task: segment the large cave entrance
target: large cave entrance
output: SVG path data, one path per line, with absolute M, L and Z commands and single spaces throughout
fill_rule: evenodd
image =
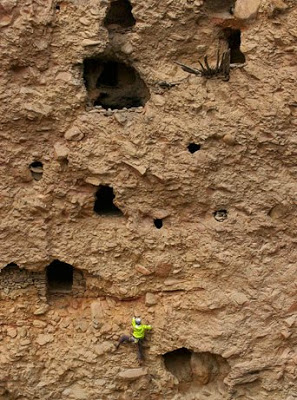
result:
M 228 393 L 227 386 L 223 383 L 230 370 L 230 367 L 228 363 L 222 356 L 208 352 L 198 353 L 183 347 L 163 354 L 164 366 L 178 381 L 178 391 L 184 395 L 188 394 L 195 395 L 197 399 L 205 400 L 209 398 L 213 398 L 217 400 L 225 400 Z
M 143 106 L 148 100 L 150 96 L 149 91 L 145 83 L 142 79 L 137 71 L 133 67 L 121 62 L 114 60 L 103 60 L 99 58 L 89 58 L 84 61 L 84 79 L 88 94 L 89 102 L 94 106 L 101 106 L 106 109 L 119 109 Z

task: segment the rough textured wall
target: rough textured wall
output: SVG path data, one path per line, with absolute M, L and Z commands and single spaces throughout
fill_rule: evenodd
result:
M 296 345 L 296 188 L 297 125 L 296 68 L 297 8 L 294 0 L 236 1 L 203 1 L 193 0 L 167 1 L 147 0 L 131 2 L 133 17 L 120 18 L 130 7 L 117 0 L 111 13 L 108 0 L 67 0 L 55 3 L 51 0 L 0 0 L 1 93 L 0 308 L 0 399 L 86 399 L 90 400 L 121 399 L 254 399 L 293 400 L 297 395 L 295 384 L 297 358 Z M 218 78 L 207 79 L 184 72 L 175 61 L 194 67 L 208 54 L 210 63 L 214 66 L 217 49 L 226 50 L 229 45 L 225 34 L 228 27 L 241 32 L 240 48 L 246 63 L 232 65 L 229 82 Z M 127 345 L 115 351 L 114 344 L 121 333 L 129 333 L 131 316 L 139 314 L 154 328 L 146 345 L 146 363 L 140 369 L 137 365 L 135 347 Z M 55 259 L 74 267 L 73 290 L 51 292 L 45 270 Z M 99 185 L 112 186 L 115 195 L 114 204 L 121 212 L 94 212 L 94 204 Z M 110 76 L 111 63 L 124 66 L 117 76 Z M 190 143 L 197 145 L 194 154 L 187 149 Z

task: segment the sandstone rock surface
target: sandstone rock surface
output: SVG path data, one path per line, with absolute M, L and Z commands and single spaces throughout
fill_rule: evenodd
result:
M 0 399 L 11 400 L 139 400 L 295 400 L 297 367 L 296 234 L 297 217 L 296 196 L 297 117 L 296 74 L 297 3 L 293 0 L 232 1 L 210 0 L 157 1 L 153 0 L 83 0 L 1 0 L 0 5 L 0 147 Z M 196 69 L 207 53 L 210 65 L 216 65 L 217 49 L 233 53 L 229 80 L 190 75 L 175 64 L 179 61 Z M 131 334 L 131 317 L 139 314 L 144 322 L 153 326 L 144 343 L 145 365 L 138 366 L 136 343 L 123 344 L 117 351 L 115 345 L 122 334 Z

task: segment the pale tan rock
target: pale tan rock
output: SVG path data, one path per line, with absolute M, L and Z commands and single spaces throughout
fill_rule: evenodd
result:
M 223 139 L 224 143 L 229 144 L 227 145 L 233 146 L 235 144 L 235 140 L 234 136 L 230 134 L 226 134 L 225 136 L 224 134 L 222 141 Z
M 71 127 L 65 134 L 65 139 L 71 141 L 79 141 L 83 139 L 84 135 L 78 128 L 75 127 Z
M 60 142 L 56 142 L 54 145 L 55 156 L 57 160 L 62 160 L 67 159 L 69 152 L 69 151 L 68 147 L 64 144 Z
M 14 328 L 8 328 L 7 331 L 7 335 L 12 338 L 15 338 L 17 335 L 17 330 Z
M 54 339 L 53 335 L 49 334 L 39 334 L 36 339 L 36 342 L 41 346 L 42 346 L 53 341 Z
M 47 323 L 43 321 L 39 320 L 34 320 L 33 323 L 34 326 L 38 328 L 43 328 L 47 326 Z
M 158 303 L 158 299 L 157 296 L 152 293 L 148 293 L 150 292 L 146 293 L 145 300 L 145 304 L 148 306 L 152 306 L 157 304 Z
M 12 20 L 12 16 L 10 15 L 2 15 L 4 16 L 0 16 L 0 27 L 5 27 L 11 24 Z
M 127 122 L 127 118 L 125 114 L 121 113 L 114 113 L 114 117 L 117 122 L 121 125 L 123 125 Z
M 105 342 L 98 344 L 94 346 L 94 350 L 97 355 L 100 356 L 101 356 L 106 353 L 110 351 L 114 348 L 114 345 L 110 342 Z
M 260 6 L 261 2 L 261 0 L 237 0 L 235 4 L 234 15 L 235 17 L 239 19 L 246 20 L 253 18 L 256 16 Z
M 97 177 L 91 176 L 85 178 L 85 182 L 90 184 L 94 186 L 99 186 L 101 182 L 101 179 Z
M 144 275 L 148 275 L 152 274 L 152 271 L 151 271 L 145 267 L 141 265 L 136 265 L 135 268 L 136 271 Z
M 133 47 L 131 43 L 127 42 L 121 47 L 121 51 L 125 54 L 129 55 L 133 53 Z
M 129 381 L 131 380 L 132 381 L 140 378 L 147 375 L 148 373 L 147 368 L 131 368 L 133 369 L 128 369 L 120 372 L 118 375 L 121 379 Z

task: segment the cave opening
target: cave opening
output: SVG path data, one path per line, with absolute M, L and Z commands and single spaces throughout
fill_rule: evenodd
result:
M 241 31 L 238 29 L 227 28 L 223 30 L 226 41 L 227 39 L 228 46 L 230 50 L 230 64 L 241 64 L 245 63 L 245 55 L 241 52 L 240 48 L 241 44 Z
M 50 293 L 66 293 L 72 291 L 73 281 L 73 272 L 74 268 L 70 265 L 66 263 L 62 262 L 58 260 L 54 260 L 46 269 L 47 286 Z
M 43 163 L 39 161 L 34 161 L 29 165 L 29 169 L 31 173 L 33 179 L 37 181 L 38 181 L 42 178 L 43 174 Z
M 157 229 L 161 229 L 163 226 L 163 220 L 161 219 L 154 219 L 154 224 Z
M 135 25 L 136 21 L 132 13 L 132 6 L 129 0 L 111 0 L 111 2 L 104 20 L 104 26 L 109 30 L 114 30 L 119 27 L 124 28 L 130 28 Z
M 192 351 L 183 347 L 163 354 L 163 358 L 166 369 L 177 378 L 179 382 L 188 382 L 192 380 L 192 372 L 191 363 Z
M 101 106 L 106 109 L 120 109 L 144 106 L 150 96 L 149 91 L 145 83 L 138 73 L 133 67 L 121 62 L 113 60 L 103 60 L 99 58 L 89 58 L 84 60 L 84 71 L 83 75 L 85 84 L 88 94 L 88 99 L 92 106 Z
M 228 211 L 225 209 L 218 209 L 220 210 L 216 210 L 213 214 L 214 217 L 216 221 L 221 222 L 222 222 L 227 219 L 228 215 Z
M 192 154 L 193 154 L 199 150 L 200 150 L 201 146 L 198 144 L 194 143 L 190 143 L 187 147 L 189 152 Z
M 114 204 L 115 195 L 112 187 L 111 187 L 107 185 L 100 185 L 95 195 L 95 200 L 94 209 L 95 213 L 99 214 L 100 215 L 110 215 L 119 216 L 123 215 L 122 211 Z

